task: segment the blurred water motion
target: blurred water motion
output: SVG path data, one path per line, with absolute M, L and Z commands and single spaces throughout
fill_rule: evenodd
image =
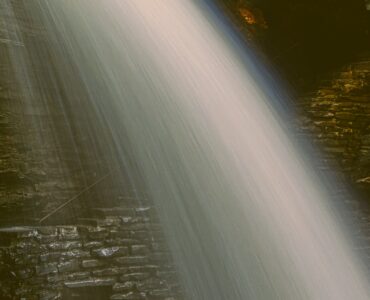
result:
M 109 0 L 41 1 L 32 7 L 32 14 L 41 18 L 46 26 L 50 44 L 55 50 L 73 61 L 89 98 L 99 117 L 95 122 L 106 124 L 111 129 L 111 152 L 117 154 L 132 174 L 132 180 L 138 185 L 144 185 L 156 205 L 186 293 L 190 299 L 370 299 L 368 284 L 357 257 L 328 204 L 328 194 L 298 153 L 271 106 L 272 87 L 261 79 L 263 75 L 253 63 L 241 59 L 241 48 L 227 37 L 223 23 L 196 1 L 153 1 L 137 0 L 129 1 Z M 56 67 L 61 79 L 65 76 L 63 67 Z M 73 100 L 73 89 L 65 96 Z

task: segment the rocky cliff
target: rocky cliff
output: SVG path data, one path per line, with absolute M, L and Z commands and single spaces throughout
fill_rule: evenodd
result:
M 299 131 L 303 133 L 311 133 L 315 143 L 323 149 L 324 159 L 332 165 L 338 165 L 341 171 L 345 173 L 348 179 L 353 185 L 365 190 L 370 191 L 370 54 L 364 54 L 356 61 L 345 66 L 332 74 L 326 76 L 320 81 L 318 90 L 302 98 L 299 103 L 300 113 L 302 117 L 298 126 Z

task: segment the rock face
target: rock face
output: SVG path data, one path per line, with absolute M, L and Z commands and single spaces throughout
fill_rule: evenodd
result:
M 302 117 L 298 126 L 297 126 L 302 134 L 309 134 L 313 137 L 315 142 L 322 147 L 325 160 L 330 163 L 339 166 L 339 168 L 354 185 L 370 191 L 370 54 L 362 56 L 358 61 L 347 66 L 335 74 L 329 79 L 323 80 L 318 91 L 302 99 L 300 106 Z
M 81 170 L 71 169 L 68 157 L 72 159 L 73 164 L 78 165 L 78 157 L 71 141 L 65 133 L 64 137 L 56 132 L 68 132 L 68 128 L 63 120 L 63 111 L 50 92 L 54 88 L 45 89 L 40 87 L 36 79 L 35 69 L 41 72 L 42 66 L 37 63 L 32 67 L 31 61 L 36 50 L 28 42 L 31 36 L 42 45 L 43 29 L 35 23 L 22 21 L 22 18 L 27 19 L 27 15 L 21 1 L 1 1 L 0 6 L 0 160 L 0 224 L 32 224 L 81 190 Z
M 127 175 L 122 170 L 120 156 L 112 152 L 109 129 L 95 121 L 98 116 L 92 107 L 82 83 L 78 79 L 72 62 L 66 57 L 60 56 L 51 45 L 42 22 L 32 11 L 38 10 L 37 1 L 7 0 L 0 2 L 0 299 L 181 299 L 181 291 L 177 283 L 176 272 L 152 202 L 147 199 L 144 192 L 134 190 Z M 73 99 L 64 96 L 66 89 L 73 89 Z M 65 78 L 60 78 L 60 74 L 65 74 Z
M 125 203 L 132 208 L 138 200 L 137 193 L 134 192 L 127 175 L 122 171 L 120 157 L 111 150 L 112 142 L 109 138 L 109 128 L 97 124 L 97 114 L 92 107 L 82 83 L 76 77 L 72 62 L 65 57 L 57 55 L 51 46 L 43 24 L 32 12 L 35 8 L 36 1 L 8 0 L 0 2 L 0 226 L 37 224 L 39 220 L 69 200 L 74 199 L 62 210 L 46 220 L 46 224 L 73 224 L 82 216 L 88 218 L 91 209 L 97 206 L 115 206 Z M 66 89 L 73 90 L 73 97 L 64 97 Z M 61 74 L 61 69 L 65 71 L 65 78 L 61 79 Z
M 305 0 L 296 1 L 288 0 L 275 1 L 267 0 L 216 0 L 229 11 L 229 15 L 243 35 L 256 42 L 267 54 L 268 59 L 290 83 L 301 91 L 310 89 L 315 82 L 317 75 L 331 70 L 350 60 L 355 54 L 369 48 L 369 31 L 370 9 L 366 10 L 370 5 L 363 0 L 355 0 L 351 1 L 341 0 L 334 1 L 326 0 L 317 1 Z
M 11 227 L 0 229 L 1 258 L 0 263 L 1 278 L 0 293 L 0 299 L 69 299 L 69 295 L 73 294 L 85 297 L 72 299 L 181 299 L 181 291 L 177 281 L 177 275 L 172 263 L 165 241 L 157 224 L 148 217 L 151 208 L 145 210 L 146 214 L 134 210 L 125 215 L 118 216 L 118 212 L 129 211 L 118 206 L 109 210 L 115 216 L 97 216 L 95 221 L 101 225 L 92 226 L 83 224 L 83 219 L 80 225 L 27 227 Z M 95 298 L 96 293 L 100 293 L 99 298 Z

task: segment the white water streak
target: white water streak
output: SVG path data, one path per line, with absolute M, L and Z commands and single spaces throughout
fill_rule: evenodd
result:
M 49 28 L 55 27 L 61 48 L 75 60 L 94 106 L 111 128 L 117 149 L 123 149 L 128 142 L 121 139 L 121 130 L 125 130 L 129 137 L 134 159 L 138 161 L 150 195 L 156 203 L 187 293 L 190 299 L 285 299 L 318 299 L 327 300 L 370 299 L 367 282 L 358 263 L 327 204 L 326 193 L 305 165 L 283 130 L 270 106 L 263 90 L 270 87 L 261 82 L 256 83 L 256 75 L 246 69 L 237 54 L 237 50 L 218 30 L 218 23 L 201 10 L 194 1 L 170 0 L 134 0 L 130 1 L 106 0 L 40 1 L 45 22 L 49 22 Z

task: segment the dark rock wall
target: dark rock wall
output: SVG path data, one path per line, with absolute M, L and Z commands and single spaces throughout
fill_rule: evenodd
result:
M 165 299 L 169 300 L 180 299 L 181 292 L 177 283 L 176 272 L 171 262 L 171 256 L 168 250 L 158 222 L 151 207 L 138 207 L 134 208 L 116 207 L 95 209 L 91 219 L 79 221 L 83 225 L 65 226 L 11 227 L 0 229 L 0 278 L 0 299 L 111 299 Z
M 36 224 L 46 215 L 72 199 L 70 203 L 46 221 L 58 224 L 74 223 L 82 215 L 88 215 L 90 207 L 105 205 L 118 205 L 122 198 L 140 201 L 121 165 L 119 158 L 110 147 L 112 143 L 108 128 L 96 121 L 98 117 L 88 100 L 86 93 L 71 62 L 51 49 L 48 37 L 41 21 L 35 18 L 30 13 L 36 1 L 9 0 L 0 2 L 0 141 L 0 225 L 13 224 Z M 74 95 L 73 100 L 65 95 L 67 90 Z M 66 78 L 60 78 L 61 71 Z
M 343 207 L 342 213 L 346 220 L 351 222 L 354 226 L 349 233 L 356 245 L 355 251 L 363 256 L 362 262 L 370 275 L 369 237 L 370 233 L 370 54 L 365 54 L 355 61 L 341 68 L 337 72 L 326 75 L 320 82 L 319 87 L 316 91 L 301 98 L 298 104 L 300 118 L 297 125 L 298 134 L 312 141 L 316 145 L 315 149 L 319 150 L 319 154 L 315 155 L 314 162 L 319 157 L 316 168 L 326 174 L 334 174 L 339 183 L 331 193 L 335 202 Z
M 252 37 L 255 42 L 261 47 L 272 64 L 293 86 L 301 91 L 310 90 L 316 83 L 319 74 L 332 71 L 344 64 L 352 61 L 359 52 L 370 49 L 370 10 L 366 10 L 366 0 L 348 0 L 283 0 L 279 1 L 263 0 L 218 0 L 218 2 L 230 12 L 230 18 L 235 21 L 237 27 L 244 36 Z M 243 8 L 248 8 L 255 18 L 256 23 L 248 22 L 243 16 Z
M 370 191 L 370 54 L 365 54 L 356 61 L 356 62 L 349 64 L 338 71 L 325 77 L 321 82 L 317 91 L 302 98 L 299 107 L 302 116 L 297 127 L 301 133 L 308 133 L 323 150 L 324 159 L 331 165 L 337 165 L 346 176 L 353 186 Z
M 50 46 L 50 39 L 41 21 L 31 13 L 38 1 L 20 0 L 0 0 L 0 211 L 0 299 L 149 299 L 181 299 L 181 294 L 176 279 L 174 266 L 167 248 L 153 204 L 145 195 L 145 190 L 135 190 L 126 174 L 119 157 L 111 148 L 112 141 L 108 129 L 100 122 L 96 122 L 97 114 L 91 106 L 86 93 L 76 74 L 73 64 Z M 73 99 L 65 95 L 74 95 Z
M 67 163 L 69 155 L 75 151 L 71 144 L 67 144 L 56 134 L 58 122 L 62 132 L 68 132 L 66 123 L 60 105 L 50 93 L 54 90 L 52 85 L 46 91 L 40 87 L 36 74 L 42 72 L 40 60 L 32 60 L 32 55 L 37 51 L 43 53 L 42 49 L 34 49 L 34 44 L 43 45 L 44 30 L 28 20 L 22 1 L 1 1 L 0 6 L 0 50 L 2 54 L 1 58 L 0 99 L 1 124 L 0 138 L 3 142 L 0 148 L 1 155 L 0 184 L 0 205 L 1 223 L 26 224 L 33 223 L 71 197 L 79 192 L 85 184 L 74 169 L 69 168 Z M 76 155 L 70 155 L 71 159 L 76 159 Z M 79 162 L 74 163 L 79 166 Z

